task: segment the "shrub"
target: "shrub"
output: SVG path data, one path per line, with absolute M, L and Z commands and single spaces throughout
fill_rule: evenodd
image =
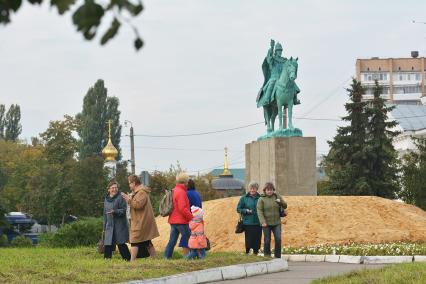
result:
M 32 242 L 31 239 L 27 238 L 23 236 L 18 236 L 11 241 L 11 245 L 15 247 L 30 247 L 32 246 Z
M 2 235 L 0 235 L 0 247 L 5 247 L 9 245 L 7 236 L 4 234 Z
M 101 236 L 102 230 L 102 218 L 86 218 L 70 224 L 67 224 L 62 227 L 55 233 L 50 233 L 42 234 L 39 240 L 39 244 L 43 246 L 56 247 L 69 247 L 88 246 L 95 245 L 99 240 Z

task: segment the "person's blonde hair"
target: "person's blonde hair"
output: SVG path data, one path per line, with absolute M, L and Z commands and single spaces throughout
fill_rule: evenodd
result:
M 184 184 L 188 183 L 189 178 L 188 174 L 184 173 L 186 172 L 181 172 L 176 175 L 176 182 L 179 184 Z

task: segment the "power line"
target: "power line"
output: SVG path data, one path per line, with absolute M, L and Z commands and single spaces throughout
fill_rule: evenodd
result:
M 302 115 L 302 117 L 304 117 L 308 114 L 312 112 L 314 110 L 319 106 L 332 97 L 337 94 L 340 89 L 341 88 L 353 77 L 348 77 L 350 78 L 345 79 L 339 86 L 331 91 L 328 96 L 327 96 L 320 101 L 309 109 L 309 110 Z
M 205 132 L 193 133 L 184 134 L 164 135 L 142 134 L 135 134 L 134 136 L 142 137 L 161 138 L 185 137 L 194 136 L 201 136 L 205 135 L 221 133 L 226 132 L 233 131 L 261 124 L 265 124 L 264 123 L 263 121 L 259 122 L 246 125 L 221 130 Z M 340 121 L 340 119 L 324 118 L 314 118 L 298 117 L 294 117 L 295 119 L 306 120 L 328 121 Z M 126 136 L 128 135 L 123 135 Z
M 233 131 L 265 123 L 262 121 L 263 122 L 259 122 L 241 126 L 221 130 L 205 132 L 193 133 L 186 134 L 164 135 L 139 134 L 135 134 L 134 136 L 146 137 L 157 138 L 166 138 L 181 137 L 200 136 L 212 134 L 214 134 L 226 132 Z M 332 118 L 324 118 L 302 117 L 293 117 L 296 119 L 301 120 L 322 121 L 338 122 L 342 121 L 342 119 Z M 409 118 L 411 118 L 426 117 L 426 115 L 419 115 L 415 116 L 399 117 L 394 117 L 394 119 Z
M 223 149 L 199 149 L 193 148 L 195 149 L 189 148 L 180 148 L 162 147 L 143 146 L 135 146 L 135 148 L 151 149 L 156 150 L 167 150 L 186 151 L 192 151 L 211 152 L 222 152 L 225 150 Z M 229 150 L 228 148 L 228 152 L 236 152 L 240 153 L 245 151 L 243 150 Z M 130 147 L 130 145 L 122 145 L 122 147 Z
M 185 134 L 165 135 L 161 135 L 141 134 L 135 134 L 134 136 L 150 137 L 163 138 L 179 137 L 198 136 L 211 134 L 220 133 L 236 130 L 264 123 L 262 122 L 256 122 L 258 123 L 254 123 L 237 127 L 226 129 L 214 131 L 204 132 L 195 133 Z

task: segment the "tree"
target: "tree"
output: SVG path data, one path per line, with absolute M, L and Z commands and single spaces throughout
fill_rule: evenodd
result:
M 7 213 L 4 207 L 0 204 L 0 238 L 2 235 L 4 230 L 9 228 L 10 226 L 10 225 L 6 219 L 5 214 Z
M 0 139 L 4 139 L 4 135 L 5 121 L 5 105 L 1 104 L 0 105 Z
M 103 80 L 98 80 L 93 87 L 90 88 L 84 98 L 82 112 L 77 115 L 78 124 L 77 131 L 81 139 L 79 153 L 79 157 L 83 158 L 95 155 L 100 155 L 103 148 L 107 143 L 108 139 L 108 120 L 112 119 L 112 142 L 117 149 L 119 153 L 117 160 L 120 160 L 121 154 L 120 146 L 121 128 L 119 123 L 120 115 L 118 108 L 119 103 L 118 98 L 112 97 L 108 97 L 106 88 L 105 88 Z
M 22 131 L 22 127 L 20 123 L 21 116 L 20 107 L 19 105 L 12 104 L 9 109 L 7 113 L 6 113 L 4 125 L 5 127 L 5 140 L 12 141 L 16 141 L 21 133 Z
M 416 205 L 426 211 L 426 138 L 419 139 L 419 138 L 412 137 L 416 146 L 416 150 L 412 151 L 409 153 L 403 156 L 402 175 L 402 189 L 399 195 L 401 199 L 410 204 Z
M 397 153 L 393 146 L 392 142 L 393 138 L 397 136 L 399 132 L 391 130 L 397 125 L 397 121 L 388 121 L 388 113 L 396 106 L 385 106 L 385 100 L 379 96 L 382 92 L 382 88 L 376 80 L 374 91 L 374 98 L 367 109 L 367 113 L 369 117 L 368 132 L 369 158 L 368 168 L 370 175 L 368 179 L 372 190 L 372 194 L 378 196 L 386 198 L 395 198 L 399 189 L 398 176 L 399 171 Z
M 72 173 L 78 162 L 74 159 L 78 146 L 78 140 L 73 136 L 73 132 L 78 128 L 75 120 L 72 116 L 65 115 L 63 121 L 51 121 L 47 130 L 40 134 L 44 147 L 44 154 L 49 164 L 43 169 L 51 173 L 47 175 L 45 171 L 38 189 L 41 194 L 39 202 L 33 202 L 32 212 L 38 211 L 40 216 L 44 213 L 46 219 L 49 224 L 53 224 L 64 223 L 66 216 L 71 213 L 75 204 L 72 195 Z M 49 197 L 48 200 L 44 200 L 45 197 Z
M 373 195 L 371 186 L 368 182 L 368 146 L 366 145 L 367 137 L 368 117 L 365 111 L 367 103 L 362 101 L 362 96 L 364 92 L 360 82 L 353 79 L 351 88 L 347 89 L 351 101 L 345 104 L 348 115 L 342 119 L 350 123 L 347 126 L 339 127 L 333 141 L 328 141 L 330 147 L 330 151 L 324 159 L 323 164 L 329 177 L 329 187 L 326 191 L 339 195 Z
M 41 139 L 45 144 L 45 151 L 48 159 L 51 163 L 55 163 L 62 164 L 69 160 L 73 158 L 78 148 L 78 143 L 77 139 L 73 136 L 73 132 L 77 130 L 77 124 L 74 118 L 70 116 L 64 115 L 65 120 L 61 121 L 50 121 L 48 129 L 44 132 L 40 134 Z
M 131 24 L 125 16 L 135 17 L 139 15 L 143 8 L 142 4 L 140 0 L 111 0 L 107 1 L 93 0 L 78 1 L 74 0 L 50 0 L 50 5 L 57 8 L 60 15 L 65 14 L 68 10 L 73 10 L 72 20 L 78 32 L 81 32 L 86 40 L 93 40 L 104 17 L 108 18 L 113 17 L 110 27 L 104 32 L 100 40 L 100 44 L 104 45 L 117 34 L 123 22 L 129 24 L 135 33 L 134 47 L 137 51 L 144 45 L 139 35 L 137 28 Z M 22 4 L 23 0 L 0 0 L 0 24 L 8 24 L 11 20 L 11 14 L 17 12 L 20 8 Z M 41 4 L 47 1 L 39 0 L 27 0 L 31 4 Z
M 91 216 L 95 217 L 102 216 L 103 204 L 104 198 L 107 192 L 106 188 L 108 183 L 108 176 L 106 171 L 103 166 L 104 161 L 101 157 L 97 156 L 82 158 L 78 163 L 78 164 L 71 176 L 72 182 L 72 189 L 73 199 L 75 203 L 72 213 L 77 216 Z
M 5 177 L 4 180 L 5 184 L 1 186 L 0 195 L 0 201 L 6 209 L 8 211 L 19 211 L 27 209 L 28 199 L 33 193 L 33 188 L 28 187 L 29 182 L 40 177 L 40 172 L 46 162 L 43 152 L 43 147 L 40 145 L 35 147 L 10 141 L 0 141 L 0 155 L 2 163 L 2 173 Z

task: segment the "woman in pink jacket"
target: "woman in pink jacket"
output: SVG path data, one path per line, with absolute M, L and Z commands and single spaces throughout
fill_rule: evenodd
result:
M 191 210 L 193 217 L 189 224 L 190 229 L 191 233 L 188 244 L 190 251 L 188 255 L 187 254 L 187 259 L 196 259 L 194 258 L 204 259 L 206 254 L 205 250 L 207 246 L 207 241 L 206 236 L 204 230 L 204 222 L 203 220 L 204 210 L 196 206 L 191 206 Z

